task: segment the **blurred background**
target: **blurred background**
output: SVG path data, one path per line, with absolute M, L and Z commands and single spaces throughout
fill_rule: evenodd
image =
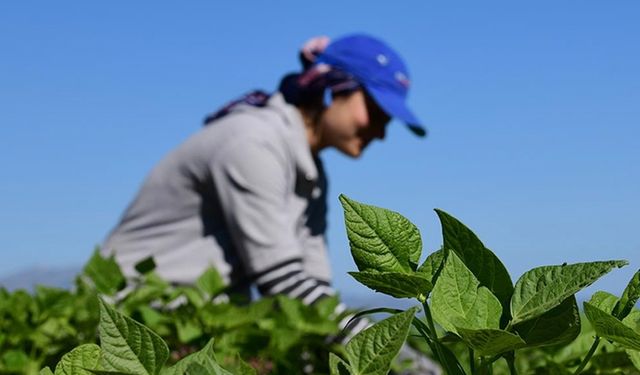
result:
M 329 243 L 333 261 L 335 286 L 354 305 L 368 305 L 379 296 L 356 283 L 346 272 L 356 269 L 349 252 L 338 195 L 342 192 L 357 200 L 398 211 L 415 223 L 422 232 L 425 256 L 443 243 L 434 207 L 443 209 L 467 224 L 503 260 L 514 281 L 525 271 L 535 266 L 609 259 L 628 259 L 631 265 L 613 272 L 577 296 L 583 300 L 599 289 L 619 294 L 640 264 L 640 42 L 640 3 L 635 1 L 439 2 L 422 0 L 394 2 L 194 1 L 179 4 L 159 1 L 117 2 L 2 2 L 0 10 L 0 284 L 10 288 L 28 287 L 35 282 L 67 286 L 120 216 L 153 164 L 199 128 L 205 115 L 241 94 L 254 88 L 274 89 L 284 73 L 298 70 L 297 49 L 311 36 L 365 32 L 382 38 L 398 50 L 408 63 L 412 80 L 410 103 L 431 132 L 426 139 L 415 138 L 398 122 L 389 127 L 386 141 L 374 145 L 357 161 L 331 151 L 323 154 L 330 181 Z

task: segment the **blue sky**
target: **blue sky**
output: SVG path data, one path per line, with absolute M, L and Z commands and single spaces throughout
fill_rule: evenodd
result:
M 57 267 L 83 263 L 113 225 L 154 163 L 200 127 L 202 117 L 233 97 L 253 88 L 273 89 L 283 74 L 297 69 L 297 48 L 309 37 L 321 34 L 336 36 L 356 31 L 374 34 L 394 46 L 407 60 L 412 77 L 411 105 L 430 130 L 428 139 L 414 138 L 399 122 L 391 125 L 386 141 L 372 146 L 360 160 L 352 160 L 330 151 L 323 154 L 331 183 L 329 240 L 337 289 L 353 293 L 370 293 L 345 274 L 353 269 L 337 197 L 342 192 L 355 199 L 402 212 L 422 230 L 426 253 L 438 248 L 442 240 L 434 208 L 442 208 L 469 225 L 505 263 L 515 281 L 525 270 L 541 265 L 608 259 L 628 259 L 632 264 L 607 276 L 593 288 L 619 293 L 640 263 L 640 127 L 640 3 L 632 1 L 445 2 L 423 1 L 381 2 L 256 2 L 156 2 L 23 2 L 2 2 L 0 14 L 0 276 L 34 265 Z

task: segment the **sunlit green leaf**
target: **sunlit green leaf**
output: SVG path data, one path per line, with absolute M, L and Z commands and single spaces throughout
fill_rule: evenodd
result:
M 371 269 L 382 272 L 390 272 L 411 273 L 416 269 L 422 249 L 422 240 L 418 229 L 407 219 L 398 213 L 385 209 L 357 202 L 341 194 L 340 201 L 343 207 L 348 238 L 354 260 L 360 271 L 371 270 Z
M 445 249 L 440 249 L 430 254 L 423 263 L 423 264 L 419 266 L 416 272 L 420 275 L 425 277 L 434 285 L 441 270 L 444 265 L 445 257 Z
M 432 293 L 431 302 L 433 317 L 446 331 L 457 333 L 457 327 L 469 329 L 498 329 L 502 311 L 502 307 L 499 301 L 487 288 L 482 286 L 471 272 L 454 252 L 450 252 Z
M 511 302 L 512 324 L 517 324 L 536 317 L 555 307 L 580 290 L 588 286 L 615 267 L 622 267 L 628 262 L 616 260 L 573 264 L 569 265 L 547 266 L 535 268 L 523 274 L 516 283 L 514 293 Z
M 211 298 L 217 295 L 224 290 L 225 284 L 222 278 L 216 268 L 210 267 L 197 279 L 196 284 L 200 290 L 208 295 L 208 298 Z
M 93 375 L 92 370 L 96 370 L 100 361 L 101 352 L 100 347 L 94 344 L 86 344 L 77 347 L 70 352 L 64 355 L 56 367 L 55 371 L 55 375 Z
M 164 341 L 156 334 L 141 324 L 128 317 L 123 315 L 100 299 L 100 307 L 101 311 L 99 329 L 102 352 L 101 367 L 107 371 L 129 372 L 141 375 L 153 375 L 158 373 L 168 358 L 169 351 Z
M 201 370 L 200 367 L 208 371 L 207 374 L 218 375 L 232 375 L 219 365 L 216 360 L 213 348 L 213 339 L 211 339 L 203 349 L 184 358 L 171 367 L 163 371 L 161 375 L 184 375 L 190 367 L 194 373 L 196 369 Z
M 444 211 L 435 209 L 441 222 L 444 245 L 444 248 L 451 250 L 456 253 L 461 260 L 474 275 L 481 285 L 489 289 L 498 299 L 503 307 L 503 324 L 509 319 L 509 302 L 513 292 L 513 284 L 510 276 L 504 265 L 492 251 L 485 247 L 478 237 L 467 227 L 461 222 Z
M 391 316 L 356 334 L 346 346 L 346 352 L 351 373 L 355 375 L 380 375 L 387 374 L 391 365 L 391 362 L 398 353 L 408 334 L 411 323 L 418 308 L 414 307 L 404 312 Z
M 613 312 L 614 308 L 618 302 L 619 298 L 612 294 L 604 291 L 598 291 L 593 294 L 591 298 L 588 302 L 593 306 L 601 310 L 610 314 Z
M 113 256 L 106 258 L 102 257 L 98 249 L 96 249 L 89 261 L 84 267 L 83 272 L 93 283 L 95 287 L 100 293 L 108 295 L 113 295 L 125 287 L 126 281 L 120 269 Z
M 636 333 L 633 329 L 623 323 L 611 315 L 603 311 L 587 302 L 584 302 L 584 306 L 585 314 L 593 326 L 597 335 L 617 343 L 625 348 L 635 350 L 640 350 L 640 334 Z

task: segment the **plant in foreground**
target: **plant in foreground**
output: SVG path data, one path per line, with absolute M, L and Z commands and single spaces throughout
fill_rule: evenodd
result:
M 518 354 L 532 348 L 550 347 L 556 349 L 569 344 L 580 334 L 581 322 L 575 293 L 588 286 L 613 269 L 626 265 L 627 261 L 615 260 L 538 267 L 524 273 L 514 285 L 505 267 L 493 252 L 485 247 L 475 234 L 458 220 L 441 210 L 435 210 L 442 224 L 443 248 L 430 254 L 421 265 L 422 241 L 418 229 L 407 219 L 396 212 L 360 203 L 341 195 L 350 247 L 359 272 L 349 272 L 357 281 L 374 290 L 397 298 L 412 298 L 419 302 L 424 313 L 424 320 L 416 318 L 417 307 L 402 312 L 389 309 L 374 309 L 369 312 L 391 312 L 394 316 L 374 325 L 355 337 L 348 345 L 345 359 L 331 356 L 331 374 L 385 374 L 389 367 L 386 358 L 395 355 L 413 325 L 447 374 L 491 374 L 496 361 L 503 358 L 511 375 L 517 373 L 516 359 Z M 548 365 L 542 373 L 577 374 L 584 370 L 603 337 L 624 349 L 632 363 L 640 370 L 640 313 L 634 306 L 640 295 L 640 276 L 636 273 L 620 299 L 603 292 L 596 293 L 590 301 L 584 304 L 585 312 L 597 335 L 591 349 L 580 363 Z M 462 361 L 460 353 L 455 354 L 447 343 L 452 341 L 467 347 L 467 361 Z M 436 328 L 436 323 L 445 331 L 445 336 Z
M 94 374 L 103 375 L 127 375 L 160 375 L 207 374 L 218 375 L 243 374 L 252 375 L 256 374 L 255 370 L 245 363 L 238 359 L 235 363 L 231 364 L 232 372 L 223 368 L 217 363 L 213 349 L 213 338 L 201 350 L 185 357 L 170 367 L 164 367 L 169 357 L 169 350 L 165 342 L 155 333 L 145 326 L 119 312 L 100 299 L 100 314 L 99 333 L 101 345 L 91 344 L 80 345 L 62 357 L 61 361 L 57 365 L 53 373 L 50 368 L 46 367 L 40 371 L 40 375 L 90 375 Z

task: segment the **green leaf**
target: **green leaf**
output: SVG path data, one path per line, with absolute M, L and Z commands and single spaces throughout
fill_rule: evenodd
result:
M 637 370 L 640 370 L 640 351 L 626 350 L 627 355 L 628 355 L 630 360 L 634 366 Z
M 387 374 L 390 368 L 392 360 L 398 353 L 408 334 L 411 323 L 419 307 L 412 307 L 404 312 L 394 315 L 379 322 L 355 335 L 347 345 L 345 349 L 352 375 L 378 375 Z
M 54 375 L 54 374 L 49 367 L 44 367 L 46 368 L 41 369 L 39 373 L 39 375 Z
M 333 321 L 322 318 L 315 312 L 313 307 L 305 305 L 301 300 L 292 298 L 282 295 L 278 295 L 276 299 L 286 318 L 284 325 L 294 328 L 297 333 L 303 334 L 307 333 L 323 335 L 332 334 L 338 330 L 338 326 Z M 290 337 L 283 337 L 284 342 L 289 341 L 297 335 L 287 335 Z
M 113 256 L 106 258 L 102 257 L 98 249 L 96 249 L 89 261 L 85 266 L 83 270 L 84 275 L 88 276 L 93 283 L 97 291 L 103 294 L 109 295 L 113 295 L 124 288 L 126 285 L 126 281 L 120 269 Z
M 473 330 L 462 328 L 457 328 L 458 333 L 464 341 L 480 355 L 487 356 L 494 356 L 509 351 L 515 350 L 525 346 L 525 342 L 518 336 L 512 333 L 503 330 L 495 329 L 487 329 Z
M 407 219 L 398 213 L 385 209 L 360 203 L 350 199 L 344 195 L 340 195 L 340 200 L 343 207 L 347 232 L 352 254 L 359 271 L 363 271 L 372 269 L 382 272 L 390 272 L 411 273 L 416 269 L 422 249 L 422 241 L 418 228 Z
M 204 293 L 206 293 L 209 299 L 213 298 L 220 293 L 225 289 L 225 284 L 222 278 L 216 268 L 210 267 L 197 279 L 196 284 L 199 289 Z
M 593 294 L 591 298 L 588 302 L 593 306 L 607 313 L 611 314 L 619 300 L 616 296 L 607 292 L 602 291 L 598 291 Z
M 96 370 L 100 361 L 101 353 L 100 347 L 94 344 L 85 344 L 75 348 L 70 352 L 64 355 L 56 367 L 55 371 L 55 375 L 92 375 L 91 370 Z
M 181 295 L 185 296 L 188 302 L 198 309 L 202 308 L 206 302 L 198 289 L 194 287 L 190 286 L 181 286 L 176 288 L 176 292 Z
M 0 360 L 0 364 L 4 364 L 4 370 L 10 373 L 24 373 L 26 368 L 27 368 L 30 360 L 29 356 L 22 350 L 9 350 L 1 354 Z
M 181 360 L 171 367 L 162 372 L 163 375 L 183 375 L 192 365 L 196 364 L 209 371 L 208 374 L 221 375 L 230 375 L 232 374 L 225 370 L 216 362 L 215 354 L 213 348 L 213 339 L 211 339 L 204 348 L 197 352 L 189 355 Z
M 417 274 L 415 275 L 393 272 L 379 272 L 370 270 L 359 272 L 349 272 L 358 282 L 376 291 L 398 298 L 417 298 L 421 295 L 428 295 L 432 288 L 431 282 L 427 279 Z
M 513 329 L 526 343 L 527 347 L 542 346 L 567 345 L 579 335 L 581 327 L 580 316 L 575 296 L 572 295 L 559 305 L 537 317 L 514 326 Z
M 242 359 L 239 354 L 235 354 L 232 361 L 226 360 L 225 363 L 225 369 L 235 375 L 257 375 L 257 370 L 244 361 Z
M 467 227 L 461 222 L 444 211 L 435 209 L 441 222 L 444 244 L 444 248 L 449 249 L 454 251 L 467 267 L 475 276 L 482 286 L 487 287 L 498 299 L 503 307 L 502 311 L 504 315 L 502 320 L 505 325 L 509 318 L 509 302 L 513 292 L 513 284 L 510 276 L 504 265 L 492 251 L 485 247 L 478 237 Z
M 140 305 L 137 310 L 140 314 L 142 318 L 142 323 L 151 328 L 156 327 L 161 324 L 166 323 L 172 322 L 172 319 L 162 313 L 158 310 L 147 305 Z
M 182 343 L 188 343 L 193 340 L 199 337 L 203 334 L 201 327 L 197 322 L 190 319 L 183 320 L 179 319 L 175 322 L 179 340 Z
M 611 315 L 603 311 L 587 302 L 584 302 L 584 306 L 585 314 L 591 323 L 597 335 L 619 344 L 627 349 L 640 350 L 640 335 L 631 328 L 620 321 Z
M 330 375 L 352 375 L 349 365 L 343 360 L 339 357 L 333 353 L 329 353 L 329 359 Z
M 517 324 L 536 317 L 553 308 L 578 291 L 590 285 L 613 268 L 625 266 L 627 261 L 614 260 L 567 265 L 547 266 L 535 268 L 523 274 L 516 283 L 514 292 L 511 302 L 512 324 Z
M 150 256 L 137 263 L 136 263 L 134 267 L 139 274 L 145 274 L 155 270 L 156 266 L 156 264 L 152 256 Z
M 454 252 L 449 252 L 445 265 L 437 281 L 431 296 L 431 304 L 434 319 L 447 331 L 457 333 L 456 327 L 471 329 L 499 329 L 499 322 L 502 311 L 502 307 L 498 299 L 492 294 L 488 288 L 481 286 L 479 282 L 471 272 Z
M 208 371 L 208 369 L 201 365 L 197 363 L 191 363 L 187 368 L 184 373 L 186 375 L 209 375 L 212 373 Z
M 631 328 L 636 333 L 640 332 L 640 310 L 633 308 L 629 314 L 622 320 L 623 324 Z M 626 352 L 630 360 L 636 369 L 640 370 L 640 351 L 634 350 L 626 349 Z
M 134 374 L 147 375 L 158 374 L 169 356 L 169 351 L 165 342 L 156 334 L 143 325 L 120 313 L 100 299 L 100 315 L 99 334 L 103 353 L 101 364 L 104 370 L 111 371 L 130 372 Z
M 422 265 L 420 265 L 416 271 L 419 275 L 423 276 L 430 280 L 432 285 L 435 285 L 437 278 L 440 273 L 445 261 L 445 249 L 440 249 L 430 254 L 426 259 Z
M 638 270 L 633 276 L 626 287 L 620 300 L 613 310 L 613 316 L 614 316 L 621 320 L 625 318 L 631 311 L 640 297 L 640 270 Z

